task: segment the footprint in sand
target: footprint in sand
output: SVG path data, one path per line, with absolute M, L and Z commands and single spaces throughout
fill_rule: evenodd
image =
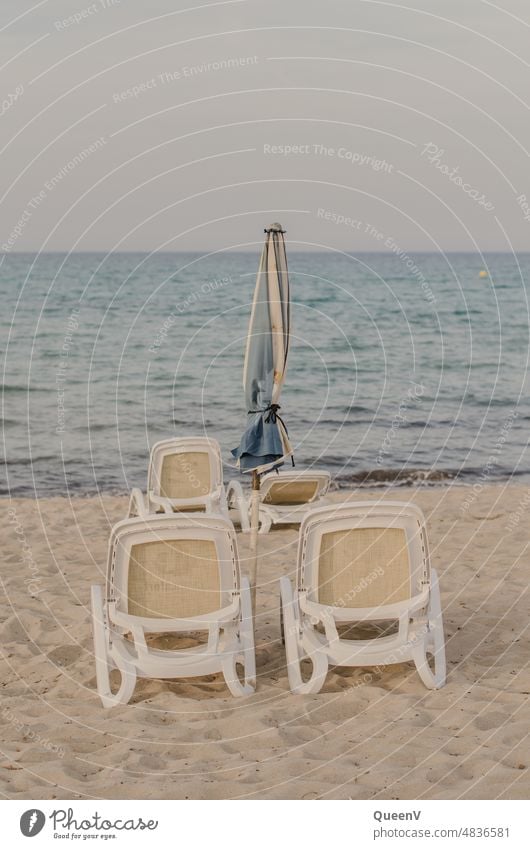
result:
M 57 666 L 64 667 L 70 666 L 77 661 L 83 652 L 82 646 L 74 645 L 64 645 L 50 651 L 47 655 L 48 659 Z
M 505 724 L 507 719 L 506 715 L 498 712 L 488 712 L 478 716 L 473 723 L 479 730 L 486 731 L 501 727 Z

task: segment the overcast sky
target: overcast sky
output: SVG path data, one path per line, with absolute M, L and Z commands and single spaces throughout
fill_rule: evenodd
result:
M 11 251 L 247 249 L 261 240 L 262 226 L 277 218 L 287 227 L 291 249 L 386 250 L 391 241 L 406 250 L 530 250 L 530 54 L 530 7 L 527 0 L 445 0 L 394 2 L 347 0 L 232 0 L 220 2 L 153 0 L 73 0 L 2 0 L 0 13 L 1 117 L 1 250 Z

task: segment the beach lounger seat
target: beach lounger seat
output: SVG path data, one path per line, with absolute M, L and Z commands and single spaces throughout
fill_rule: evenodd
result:
M 248 531 L 248 510 L 241 486 L 237 480 L 230 483 L 228 494 L 223 484 L 223 468 L 220 446 L 216 440 L 203 437 L 170 438 L 156 443 L 151 450 L 148 473 L 147 492 L 146 496 L 137 488 L 132 489 L 128 516 L 143 516 L 158 512 L 192 512 L 199 511 L 229 516 L 227 497 L 229 492 L 231 507 L 231 518 L 240 523 L 243 530 Z
M 326 471 L 291 471 L 272 472 L 263 476 L 261 482 L 259 512 L 259 533 L 268 533 L 272 525 L 285 524 L 300 524 L 309 510 L 327 503 L 325 496 L 329 488 L 330 482 L 330 474 Z
M 109 545 L 106 587 L 92 586 L 92 607 L 97 683 L 97 689 L 104 707 L 127 703 L 131 697 L 138 677 L 157 678 L 173 678 L 199 676 L 222 672 L 233 696 L 248 696 L 255 690 L 255 658 L 251 603 L 248 579 L 241 578 L 235 530 L 231 522 L 220 516 L 183 513 L 122 520 L 112 529 Z M 203 641 L 197 647 L 162 649 L 153 647 L 151 638 L 165 634 L 177 639 L 184 631 L 203 635 Z M 120 671 L 121 681 L 116 691 L 112 692 L 110 674 L 115 668 Z M 238 677 L 237 664 L 243 667 L 243 681 Z
M 426 688 L 440 688 L 445 682 L 445 650 L 439 586 L 436 572 L 430 565 L 424 516 L 419 508 L 406 502 L 382 501 L 349 503 L 316 509 L 306 516 L 300 530 L 296 578 L 294 592 L 289 578 L 283 577 L 280 582 L 284 633 L 290 687 L 294 693 L 317 693 L 323 685 L 329 665 L 374 667 L 413 661 Z M 372 627 L 376 633 L 370 639 L 354 639 L 350 628 L 347 640 L 342 632 L 347 623 Z M 313 665 L 310 677 L 303 681 L 301 661 L 309 657 Z M 428 654 L 432 656 L 433 667 L 428 662 Z

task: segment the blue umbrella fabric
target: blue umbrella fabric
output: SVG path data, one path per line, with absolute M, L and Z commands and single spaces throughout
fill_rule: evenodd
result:
M 241 471 L 256 470 L 260 473 L 281 464 L 285 459 L 293 454 L 286 428 L 279 413 L 281 392 L 285 377 L 289 344 L 290 322 L 290 303 L 289 282 L 283 229 L 280 224 L 275 223 L 265 230 L 266 238 L 258 271 L 247 340 L 243 378 L 245 397 L 249 420 L 238 447 L 232 451 Z

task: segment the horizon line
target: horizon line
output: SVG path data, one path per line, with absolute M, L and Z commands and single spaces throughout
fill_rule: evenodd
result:
M 99 255 L 104 254 L 113 255 L 153 255 L 162 254 L 166 255 L 199 254 L 210 255 L 214 253 L 248 254 L 255 255 L 255 250 L 240 250 L 219 248 L 217 249 L 161 251 L 153 250 L 134 250 L 110 251 L 103 249 L 94 249 L 83 251 L 56 250 L 40 251 L 33 250 L 4 252 L 0 254 L 3 259 L 10 256 L 88 255 Z M 474 256 L 498 255 L 513 256 L 530 254 L 530 250 L 492 250 L 476 251 L 452 249 L 443 251 L 434 251 L 410 248 L 401 248 L 399 252 L 427 255 L 443 256 L 456 254 Z M 299 254 L 332 254 L 337 253 L 354 255 L 365 254 L 373 254 L 393 256 L 398 256 L 393 250 L 358 250 L 354 251 L 343 248 L 330 249 L 328 250 L 304 250 L 288 249 L 288 255 Z M 258 246 L 262 242 L 257 242 Z

